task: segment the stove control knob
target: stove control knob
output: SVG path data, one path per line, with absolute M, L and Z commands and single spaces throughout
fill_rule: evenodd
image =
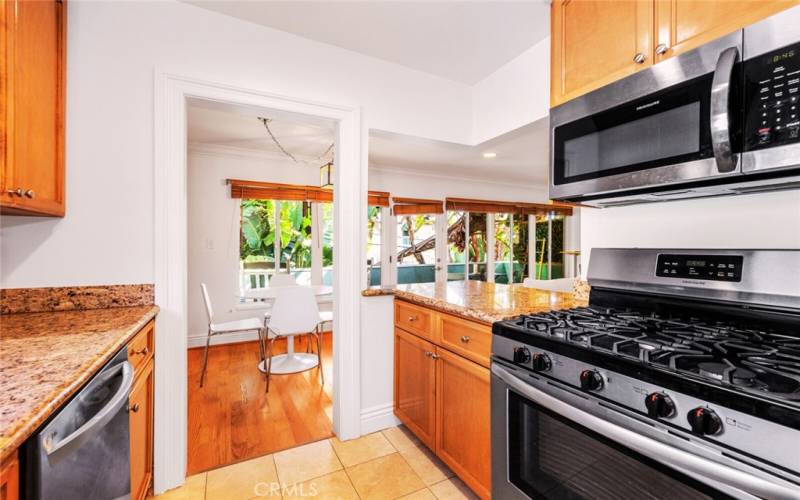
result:
M 706 407 L 698 407 L 691 410 L 687 415 L 687 419 L 694 433 L 702 435 L 713 435 L 718 433 L 722 427 L 722 423 L 720 417 L 712 410 Z
M 581 389 L 586 390 L 595 391 L 601 389 L 603 386 L 603 379 L 599 372 L 592 370 L 583 370 L 580 375 L 580 379 Z
M 655 392 L 648 395 L 645 400 L 645 404 L 649 416 L 653 418 L 666 418 L 672 416 L 675 411 L 675 405 L 671 398 L 663 393 Z
M 514 348 L 513 355 L 513 362 L 520 364 L 525 364 L 530 361 L 531 357 L 529 350 L 525 347 L 518 347 Z
M 532 362 L 532 366 L 534 371 L 538 372 L 545 371 L 549 371 L 552 366 L 550 358 L 546 354 L 542 353 L 537 353 L 533 355 Z

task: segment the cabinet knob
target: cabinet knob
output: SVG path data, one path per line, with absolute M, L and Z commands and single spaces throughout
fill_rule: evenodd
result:
M 18 189 L 11 189 L 7 190 L 7 192 L 9 195 L 23 196 L 23 190 L 20 188 L 16 188 Z
M 642 53 L 638 53 L 634 56 L 633 60 L 635 63 L 640 64 L 644 63 L 645 59 L 646 61 L 646 56 Z
M 148 354 L 149 351 L 147 347 L 146 346 L 141 349 L 133 352 L 134 355 L 144 355 Z
M 409 322 L 412 322 L 417 321 L 418 317 L 416 316 L 409 316 L 408 319 Z
M 35 193 L 34 190 L 30 189 L 26 190 L 28 191 L 25 191 L 24 195 L 29 198 L 32 199 L 35 197 Z
M 460 339 L 462 343 L 468 343 L 470 341 L 470 337 L 465 335 L 460 338 Z
M 655 53 L 658 55 L 662 55 L 668 51 L 669 47 L 665 44 L 662 43 L 657 45 L 655 49 Z
M 429 351 L 427 351 L 424 353 L 426 357 L 432 357 L 433 355 L 433 353 Z
M 140 406 L 139 403 L 135 403 L 131 408 L 130 406 L 130 410 L 135 413 L 139 411 Z
M 433 352 L 431 356 L 433 360 L 437 360 L 441 357 L 440 356 L 434 353 Z

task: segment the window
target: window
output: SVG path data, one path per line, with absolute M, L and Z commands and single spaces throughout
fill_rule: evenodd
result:
M 512 275 L 512 265 L 511 261 L 512 255 L 512 242 L 511 223 L 512 215 L 507 213 L 499 213 L 494 215 L 495 233 L 495 282 L 505 284 L 513 281 L 508 277 Z
M 513 218 L 513 224 L 512 229 L 513 241 L 512 245 L 513 251 L 512 278 L 511 283 L 521 283 L 528 274 L 528 217 L 524 215 L 515 215 Z
M 483 213 L 469 213 L 469 270 L 469 279 L 483 281 L 487 281 L 487 271 L 486 267 L 487 261 L 487 214 Z
M 277 271 L 291 273 L 299 284 L 308 285 L 319 281 L 330 285 L 333 243 L 332 204 L 303 201 L 288 201 L 261 199 L 243 199 L 241 205 L 240 260 L 240 286 L 242 290 L 268 288 L 271 276 Z M 312 271 L 315 260 L 322 263 L 323 274 L 320 280 L 314 278 Z M 321 245 L 313 245 L 315 228 L 318 232 Z M 320 213 L 319 217 L 314 217 L 314 213 Z
M 448 267 L 447 280 L 450 281 L 464 280 L 465 276 L 464 256 L 465 238 L 464 212 L 460 211 L 447 211 L 447 218 L 448 250 L 447 263 Z
M 564 228 L 565 216 L 536 216 L 536 279 L 552 279 L 564 277 L 564 254 L 562 253 L 564 249 Z M 553 247 L 548 251 L 549 245 Z
M 381 247 L 382 234 L 381 207 L 377 206 L 368 206 L 367 231 L 367 262 L 368 286 L 376 286 L 381 284 Z
M 398 284 L 435 282 L 435 215 L 421 214 L 419 215 L 405 215 L 397 217 L 397 250 Z

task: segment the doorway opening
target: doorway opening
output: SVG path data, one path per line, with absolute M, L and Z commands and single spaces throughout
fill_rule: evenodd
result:
M 188 421 L 187 476 L 333 436 L 333 296 L 334 244 L 333 187 L 330 177 L 335 155 L 335 122 L 289 113 L 272 113 L 241 106 L 228 106 L 191 99 L 187 108 L 188 320 Z M 303 302 L 280 297 L 290 293 L 304 293 L 314 298 Z

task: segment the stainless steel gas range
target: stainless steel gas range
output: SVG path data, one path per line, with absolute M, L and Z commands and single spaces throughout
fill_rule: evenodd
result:
M 771 499 L 800 499 L 800 250 L 695 250 L 593 249 L 588 276 L 592 289 L 588 307 L 524 316 L 494 324 L 492 370 L 493 498 L 580 499 L 766 498 Z

